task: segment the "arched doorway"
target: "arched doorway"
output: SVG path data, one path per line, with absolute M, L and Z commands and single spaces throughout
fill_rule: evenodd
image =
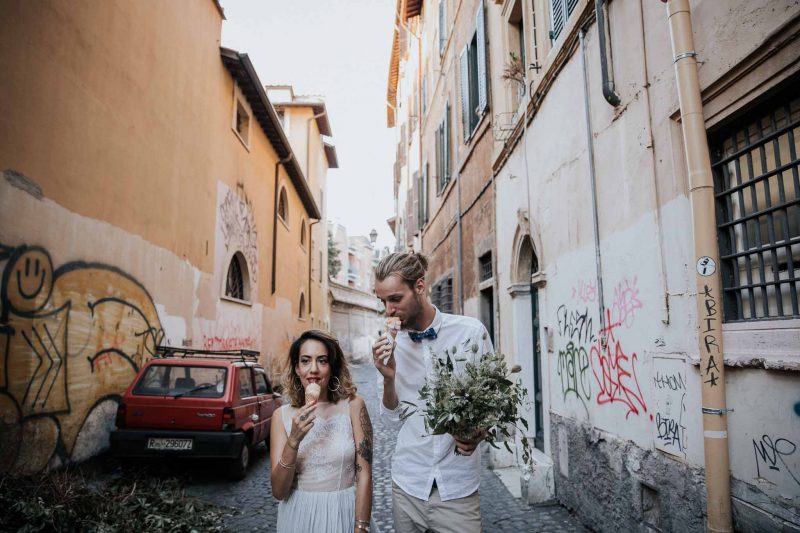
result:
M 530 302 L 530 322 L 527 328 L 523 323 L 518 331 L 521 336 L 530 327 L 531 337 L 530 352 L 532 356 L 531 366 L 533 386 L 532 395 L 534 407 L 534 447 L 544 452 L 544 427 L 542 377 L 540 330 L 540 318 L 538 285 L 532 282 L 536 276 L 541 277 L 539 269 L 539 262 L 530 236 L 526 234 L 519 241 L 515 278 L 515 283 L 521 296 L 527 291 Z M 519 304 L 524 305 L 524 297 Z M 528 314 L 522 312 L 523 316 Z

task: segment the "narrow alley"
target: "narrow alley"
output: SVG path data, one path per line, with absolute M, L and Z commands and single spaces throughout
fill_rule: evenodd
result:
M 187 493 L 202 500 L 233 509 L 232 515 L 226 518 L 224 524 L 227 529 L 238 532 L 273 532 L 277 514 L 277 501 L 271 496 L 268 451 L 261 445 L 256 451 L 254 459 L 246 478 L 238 483 L 232 483 L 200 468 L 186 471 L 190 480 L 187 485 Z M 563 507 L 555 503 L 531 507 L 514 498 L 496 475 L 486 467 L 485 457 L 480 489 L 483 526 L 485 533 L 561 533 L 585 531 L 578 520 Z M 373 516 L 382 533 L 395 533 L 391 516 L 391 490 L 390 463 L 395 441 L 395 435 L 386 429 L 377 414 L 376 371 L 371 365 L 353 366 L 353 376 L 360 394 L 365 398 L 373 422 L 375 438 L 375 449 L 373 465 L 374 486 L 373 505 Z

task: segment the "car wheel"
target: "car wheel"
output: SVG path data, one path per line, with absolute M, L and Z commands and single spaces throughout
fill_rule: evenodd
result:
M 250 462 L 252 450 L 249 442 L 246 442 L 242 447 L 239 456 L 231 461 L 228 472 L 230 478 L 237 481 L 242 479 L 246 476 L 246 472 Z

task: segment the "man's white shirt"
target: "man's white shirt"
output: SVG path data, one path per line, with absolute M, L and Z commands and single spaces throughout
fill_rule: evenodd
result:
M 394 355 L 396 366 L 395 388 L 400 404 L 395 410 L 389 409 L 379 400 L 379 411 L 382 418 L 390 427 L 399 428 L 395 452 L 392 461 L 392 479 L 405 493 L 427 502 L 435 479 L 442 501 L 466 497 L 479 490 L 481 467 L 479 448 L 470 456 L 455 455 L 454 450 L 455 442 L 450 435 L 430 435 L 425 427 L 422 410 L 424 406 L 418 392 L 432 369 L 432 357 L 446 358 L 445 351 L 455 358 L 465 357 L 472 361 L 481 354 L 493 351 L 492 343 L 483 324 L 474 318 L 443 313 L 437 309 L 431 327 L 438 333 L 436 338 L 413 342 L 406 331 L 398 331 Z M 402 402 L 411 402 L 417 406 L 417 411 L 403 421 L 400 416 L 405 406 Z M 379 389 L 382 389 L 383 377 L 379 375 Z

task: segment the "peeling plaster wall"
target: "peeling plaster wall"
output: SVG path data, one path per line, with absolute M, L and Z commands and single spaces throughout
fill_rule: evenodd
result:
M 666 47 L 669 37 L 663 4 L 643 2 L 645 46 L 641 43 L 637 2 L 610 2 L 616 83 L 623 104 L 615 109 L 604 101 L 601 91 L 596 24 L 586 34 L 589 98 L 592 120 L 605 317 L 600 317 L 600 289 L 596 266 L 580 48 L 567 60 L 520 142 L 497 175 L 497 269 L 501 323 L 500 344 L 523 367 L 522 378 L 531 391 L 536 371 L 541 373 L 544 391 L 544 450 L 554 461 L 557 497 L 600 531 L 702 531 L 705 526 L 704 460 L 700 384 L 708 369 L 699 368 L 692 220 L 671 58 Z M 779 328 L 766 322 L 745 331 L 726 326 L 724 340 L 727 365 L 726 380 L 729 414 L 729 441 L 735 526 L 744 531 L 800 530 L 800 421 L 797 404 L 800 333 L 796 323 L 785 319 Z M 702 84 L 707 86 L 732 68 L 780 26 L 800 14 L 800 2 L 692 2 Z M 527 234 L 532 238 L 542 274 L 538 295 L 541 369 L 533 369 L 529 281 L 515 274 L 519 241 Z M 726 93 L 727 103 L 714 102 L 715 110 L 736 109 L 736 100 Z M 529 420 L 535 419 L 532 403 L 525 407 Z M 650 77 L 644 77 L 645 56 Z

